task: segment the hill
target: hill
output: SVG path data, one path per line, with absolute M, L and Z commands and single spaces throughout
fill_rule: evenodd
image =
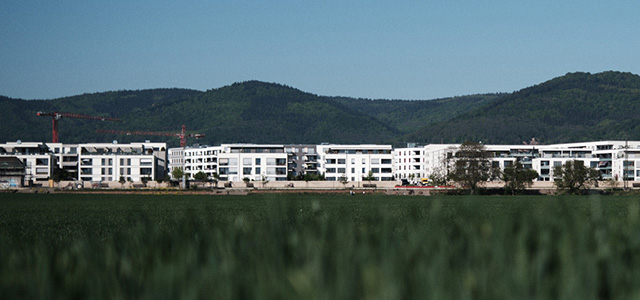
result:
M 596 140 L 629 139 L 636 140 L 640 139 L 640 117 L 637 113 L 640 109 L 640 76 L 629 73 L 614 72 L 610 71 L 596 74 L 582 73 L 571 73 L 525 89 L 503 96 L 484 106 L 458 115 L 450 120 L 438 122 L 428 125 L 405 137 L 405 139 L 424 143 L 457 142 L 472 140 L 495 144 L 505 144 L 520 143 L 535 137 L 545 143 L 560 143 Z
M 178 139 L 170 137 L 97 134 L 96 129 L 109 129 L 178 132 L 184 123 L 189 132 L 206 134 L 206 138 L 199 141 L 190 139 L 189 143 L 213 144 L 238 142 L 299 144 L 328 142 L 337 143 L 390 143 L 400 146 L 407 142 L 429 143 L 475 141 L 499 144 L 528 142 L 533 136 L 545 143 L 554 143 L 614 139 L 640 139 L 640 118 L 636 113 L 640 108 L 640 76 L 618 72 L 595 73 L 571 73 L 510 94 L 475 95 L 433 100 L 376 100 L 318 96 L 284 85 L 254 81 L 242 82 L 206 91 L 179 89 L 161 89 L 96 93 L 49 100 L 25 100 L 0 97 L 3 116 L 0 120 L 0 141 L 51 141 L 51 120 L 35 115 L 37 111 L 60 111 L 121 118 L 124 122 L 102 122 L 78 119 L 65 119 L 59 123 L 60 141 L 67 143 L 92 142 L 109 142 L 116 139 L 122 142 L 139 141 L 147 139 L 167 142 L 171 146 L 178 146 Z

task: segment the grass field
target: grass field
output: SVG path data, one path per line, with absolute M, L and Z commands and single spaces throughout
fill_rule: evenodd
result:
M 640 197 L 553 197 L 549 196 L 493 197 L 419 197 L 368 195 L 265 195 L 233 196 L 31 194 L 30 194 L 0 194 L 0 298 L 7 299 L 328 299 L 640 299 Z

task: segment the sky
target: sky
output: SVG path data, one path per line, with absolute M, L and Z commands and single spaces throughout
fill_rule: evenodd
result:
M 318 95 L 379 99 L 424 100 L 481 93 L 512 92 L 572 72 L 599 72 L 611 70 L 640 74 L 640 1 L 549 0 L 527 1 L 518 0 L 382 1 L 325 0 L 321 1 L 274 0 L 270 1 L 224 0 L 203 1 L 149 0 L 61 0 L 57 1 L 5 0 L 0 11 L 0 95 L 23 99 L 48 99 L 96 92 L 158 88 L 186 88 L 204 91 L 243 81 L 256 80 L 283 84 Z

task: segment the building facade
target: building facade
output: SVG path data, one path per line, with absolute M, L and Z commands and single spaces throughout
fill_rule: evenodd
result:
M 553 168 L 564 165 L 568 161 L 580 161 L 586 166 L 599 170 L 604 180 L 629 181 L 640 181 L 640 141 L 599 141 L 593 142 L 541 145 L 484 145 L 485 151 L 490 152 L 490 159 L 493 167 L 503 170 L 510 165 L 518 161 L 526 168 L 531 168 L 537 171 L 539 175 L 537 181 L 554 181 Z M 408 178 L 412 173 L 419 174 L 423 177 L 428 177 L 434 174 L 445 173 L 451 165 L 451 160 L 460 145 L 456 144 L 434 144 L 421 147 L 401 148 L 394 150 L 397 178 Z M 422 152 L 422 158 L 418 157 L 418 152 Z M 418 159 L 423 159 L 420 165 Z
M 223 144 L 219 146 L 201 146 L 169 149 L 169 169 L 182 168 L 186 177 L 191 180 L 199 172 L 203 172 L 210 178 L 214 178 L 214 173 L 219 176 L 219 180 L 226 181 L 239 181 L 247 179 L 251 181 L 287 181 L 288 165 L 288 155 L 285 151 L 285 145 L 245 144 Z
M 377 181 L 391 181 L 395 180 L 393 163 L 393 150 L 391 145 L 337 145 L 328 144 L 317 146 L 318 160 L 318 172 L 322 173 L 327 181 L 359 182 L 371 179 Z
M 17 157 L 25 166 L 25 183 L 43 184 L 53 177 L 55 170 L 63 170 L 74 180 L 98 182 L 107 181 L 119 181 L 121 177 L 125 180 L 131 181 L 154 180 L 165 176 L 167 164 L 166 157 L 166 143 L 154 143 L 150 142 L 123 144 L 109 143 L 65 144 L 60 143 L 18 142 L 0 144 L 0 157 Z

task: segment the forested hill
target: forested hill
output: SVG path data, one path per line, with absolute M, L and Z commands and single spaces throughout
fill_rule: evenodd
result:
M 404 138 L 424 143 L 457 142 L 472 140 L 495 144 L 528 142 L 533 136 L 544 143 L 557 143 L 602 140 L 640 140 L 640 76 L 628 73 L 614 72 L 594 73 L 570 73 L 543 83 L 504 96 L 480 108 L 458 115 L 450 120 L 427 125 Z
M 214 144 L 235 142 L 258 143 L 388 143 L 433 120 L 441 120 L 442 110 L 449 102 L 482 103 L 497 96 L 475 96 L 429 101 L 406 101 L 368 100 L 317 96 L 284 85 L 254 81 L 248 81 L 202 92 L 182 89 L 162 89 L 135 91 L 120 91 L 82 95 L 51 100 L 25 100 L 0 98 L 5 117 L 0 120 L 0 141 L 51 141 L 51 118 L 37 117 L 36 111 L 59 111 L 120 118 L 124 122 L 106 122 L 78 119 L 64 119 L 59 122 L 60 141 L 67 143 L 90 142 L 109 142 L 115 139 L 124 142 L 145 140 L 164 141 L 175 147 L 178 143 L 177 138 L 156 136 L 132 136 L 95 133 L 97 129 L 106 129 L 169 132 L 178 132 L 182 124 L 186 125 L 188 132 L 206 134 L 205 138 L 199 141 L 191 139 L 188 143 Z M 470 104 L 457 110 L 464 112 L 475 107 Z M 450 113 L 445 115 L 456 116 Z
M 520 143 L 534 137 L 545 143 L 614 139 L 640 139 L 640 77 L 629 73 L 607 72 L 598 74 L 572 73 L 511 94 L 475 95 L 434 100 L 375 100 L 318 96 L 283 85 L 256 81 L 248 81 L 206 91 L 179 89 L 161 89 L 130 91 L 119 91 L 81 95 L 50 100 L 24 100 L 1 97 L 0 142 L 15 141 L 51 141 L 51 117 L 37 117 L 36 111 L 65 112 L 121 118 L 124 122 L 105 122 L 70 118 L 59 121 L 60 141 L 66 143 L 119 141 L 124 142 L 149 140 L 167 142 L 171 146 L 177 146 L 179 141 L 174 137 L 150 136 L 133 136 L 95 133 L 97 129 L 112 129 L 138 131 L 179 132 L 182 125 L 186 125 L 188 132 L 206 134 L 205 138 L 199 141 L 192 139 L 188 143 L 214 144 L 239 142 L 248 143 L 393 143 L 398 146 L 406 142 L 433 143 L 473 140 L 488 143 Z

